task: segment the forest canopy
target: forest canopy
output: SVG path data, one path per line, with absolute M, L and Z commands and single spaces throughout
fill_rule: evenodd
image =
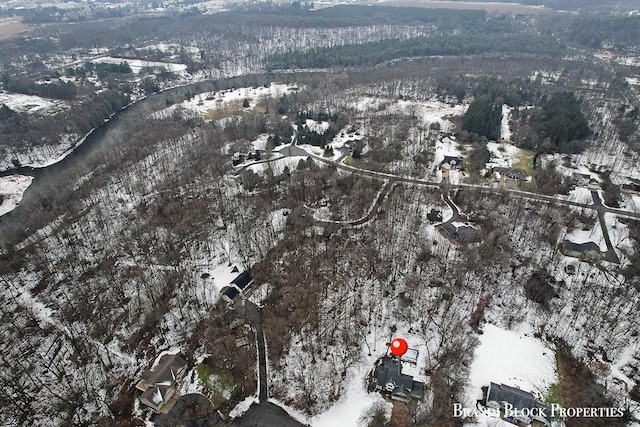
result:
M 562 92 L 554 95 L 544 104 L 539 112 L 534 116 L 533 121 L 534 127 L 541 138 L 543 142 L 538 148 L 538 152 L 553 152 L 574 153 L 582 151 L 585 147 L 586 143 L 584 141 L 591 133 L 587 119 L 581 110 L 580 103 L 572 92 Z

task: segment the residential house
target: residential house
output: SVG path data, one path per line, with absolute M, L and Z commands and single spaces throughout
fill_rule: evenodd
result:
M 472 226 L 467 224 L 457 222 L 453 222 L 442 225 L 442 229 L 453 239 L 459 243 L 463 244 L 476 242 L 481 240 L 479 231 Z
M 222 296 L 227 302 L 231 302 L 240 295 L 246 293 L 253 284 L 253 278 L 249 273 L 245 271 L 236 277 L 229 285 L 222 288 L 221 290 Z
M 372 381 L 375 386 L 375 389 L 385 394 L 389 395 L 392 399 L 407 403 L 412 399 L 422 399 L 424 395 L 424 383 L 414 380 L 412 376 L 401 373 L 401 362 L 392 357 L 387 356 L 380 360 L 374 370 L 372 377 Z
M 526 425 L 531 425 L 534 421 L 540 423 L 545 426 L 551 426 L 551 407 L 543 403 L 536 401 L 533 395 L 520 389 L 502 384 L 498 384 L 491 382 L 487 390 L 486 399 L 486 406 L 491 408 L 505 411 L 504 416 L 507 420 L 520 423 Z
M 443 161 L 439 164 L 442 165 L 440 166 L 447 165 L 451 168 L 458 168 L 461 164 L 461 159 L 457 156 L 455 156 L 445 155 Z
M 587 174 L 576 172 L 575 171 L 572 175 L 572 180 L 574 184 L 574 185 L 579 186 L 586 187 L 589 183 L 591 176 Z
M 523 170 L 518 168 L 496 167 L 493 170 L 494 174 L 499 174 L 499 176 L 503 176 L 515 180 L 526 181 L 529 175 Z
M 178 393 L 178 389 L 187 369 L 187 361 L 177 353 L 175 354 L 164 354 L 160 359 L 154 369 L 145 370 L 142 375 L 136 386 L 142 393 L 139 398 L 141 403 L 152 408 L 157 412 L 163 412 L 164 406 Z

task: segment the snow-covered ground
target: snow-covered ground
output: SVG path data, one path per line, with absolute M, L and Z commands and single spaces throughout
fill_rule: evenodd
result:
M 392 405 L 383 398 L 378 392 L 368 393 L 366 389 L 365 380 L 374 365 L 375 358 L 371 358 L 350 369 L 349 376 L 355 380 L 349 381 L 344 396 L 333 405 L 326 411 L 312 418 L 310 423 L 314 427 L 333 427 L 337 426 L 348 427 L 356 427 L 361 425 L 359 421 L 364 413 L 375 404 L 379 403 L 388 407 L 390 413 Z
M 473 410 L 477 399 L 482 399 L 482 386 L 488 386 L 490 382 L 512 386 L 531 393 L 539 400 L 543 401 L 549 393 L 551 385 L 558 383 L 558 375 L 556 369 L 555 351 L 539 339 L 533 337 L 531 332 L 518 332 L 503 329 L 491 324 L 486 324 L 483 328 L 483 334 L 479 336 L 479 344 L 474 353 L 474 359 L 470 367 L 469 384 L 467 391 L 467 402 L 459 402 L 466 408 Z M 498 423 L 498 419 L 485 415 L 480 415 L 477 423 L 467 425 L 483 426 L 503 425 Z M 513 425 L 505 422 L 505 426 Z
M 65 103 L 63 101 L 44 98 L 39 96 L 14 93 L 9 93 L 4 91 L 0 91 L 0 104 L 4 104 L 12 110 L 21 113 L 25 112 L 30 113 L 43 113 L 45 112 L 59 110 L 65 107 Z
M 523 150 L 509 143 L 504 143 L 488 142 L 487 148 L 491 155 L 491 159 L 487 166 L 491 168 L 496 167 L 512 167 L 519 162 L 521 158 L 524 154 Z
M 575 229 L 568 233 L 565 237 L 565 239 L 577 244 L 593 242 L 599 246 L 600 250 L 604 252 L 608 250 L 602 233 L 602 229 L 599 221 L 596 221 L 592 228 L 588 230 Z
M 263 134 L 259 136 L 255 140 L 251 142 L 252 149 L 256 150 L 260 150 L 262 151 L 266 150 L 267 144 L 268 139 L 270 135 L 268 134 Z
M 400 100 L 388 107 L 387 113 L 397 113 L 413 115 L 421 120 L 424 126 L 428 126 L 434 123 L 438 123 L 442 131 L 446 133 L 452 131 L 455 126 L 447 117 L 452 116 L 461 116 L 465 113 L 468 106 L 463 104 L 450 104 L 435 100 L 425 101 Z
M 188 116 L 193 115 L 205 117 L 211 113 L 221 111 L 230 106 L 248 100 L 250 106 L 247 108 L 254 108 L 261 98 L 266 97 L 277 97 L 294 92 L 294 87 L 281 83 L 272 83 L 267 87 L 261 86 L 256 88 L 246 87 L 215 92 L 206 92 L 195 95 L 191 99 L 170 106 L 153 114 L 151 117 L 155 119 L 163 119 L 171 116 L 175 110 L 179 110 Z
M 512 134 L 510 129 L 510 125 L 511 113 L 512 108 L 505 104 L 502 107 L 501 133 L 501 139 L 508 141 L 510 141 Z
M 2 200 L 0 203 L 0 215 L 3 215 L 13 210 L 22 199 L 23 193 L 31 184 L 33 177 L 21 175 L 11 175 L 13 176 L 0 177 L 0 196 Z
M 179 72 L 186 71 L 187 67 L 185 64 L 180 64 L 164 62 L 146 61 L 137 59 L 119 58 L 106 56 L 91 60 L 95 63 L 118 64 L 123 62 L 127 62 L 133 73 L 138 74 L 143 68 L 158 67 L 162 67 L 171 72 Z
M 262 173 L 268 170 L 272 171 L 274 175 L 281 175 L 287 167 L 291 172 L 297 169 L 300 160 L 306 160 L 306 157 L 302 156 L 293 156 L 291 157 L 287 157 L 270 162 L 257 163 L 249 166 L 247 169 L 251 170 L 257 173 Z
M 533 83 L 540 77 L 542 84 L 552 84 L 558 81 L 562 75 L 562 71 L 536 71 L 531 75 L 530 79 Z

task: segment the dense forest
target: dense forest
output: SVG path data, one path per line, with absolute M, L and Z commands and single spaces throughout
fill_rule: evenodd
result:
M 462 124 L 462 129 L 469 132 L 485 137 L 491 140 L 500 140 L 500 125 L 502 117 L 502 106 L 485 97 L 481 97 L 472 102 L 464 116 Z
M 563 52 L 563 47 L 554 38 L 546 36 L 535 36 L 520 34 L 499 35 L 476 32 L 472 31 L 464 34 L 435 35 L 404 40 L 398 39 L 389 39 L 361 44 L 353 44 L 328 48 L 316 48 L 301 52 L 296 51 L 272 55 L 268 60 L 268 67 L 273 68 L 311 68 L 365 66 L 372 66 L 387 61 L 400 58 L 442 55 L 479 55 L 483 54 L 515 52 L 557 56 Z
M 569 30 L 569 36 L 571 40 L 588 47 L 595 48 L 602 48 L 607 45 L 620 50 L 637 48 L 640 44 L 640 15 L 633 15 L 624 17 L 594 16 L 580 17 L 574 21 Z

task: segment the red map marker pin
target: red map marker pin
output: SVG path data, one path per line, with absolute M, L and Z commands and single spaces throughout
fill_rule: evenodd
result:
M 407 352 L 408 348 L 408 343 L 402 338 L 396 338 L 391 342 L 390 347 L 391 353 L 395 356 L 401 356 L 405 354 Z

